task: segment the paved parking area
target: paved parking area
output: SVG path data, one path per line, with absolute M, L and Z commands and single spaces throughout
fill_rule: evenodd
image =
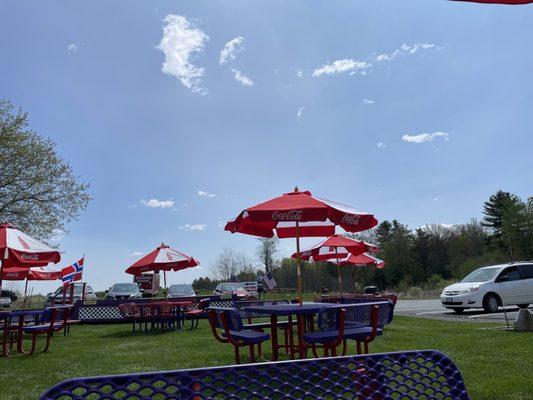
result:
M 502 309 L 499 313 L 486 314 L 482 309 L 469 310 L 465 310 L 464 314 L 457 314 L 450 310 L 443 308 L 439 299 L 431 299 L 427 300 L 398 300 L 397 304 L 395 308 L 395 313 L 401 315 L 435 318 L 446 320 L 461 320 L 473 322 L 500 322 L 505 324 L 505 314 Z M 518 311 L 518 307 L 505 307 L 508 320 L 510 324 L 517 318 Z M 533 310 L 533 307 L 530 306 L 529 310 Z

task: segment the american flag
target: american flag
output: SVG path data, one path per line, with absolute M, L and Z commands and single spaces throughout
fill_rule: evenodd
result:
M 269 289 L 273 289 L 278 285 L 273 277 L 271 272 L 270 272 L 266 274 L 262 277 L 262 278 L 265 283 Z
M 81 280 L 83 271 L 84 257 L 78 261 L 66 267 L 61 270 L 62 275 L 61 278 L 64 288 L 68 287 L 72 282 Z

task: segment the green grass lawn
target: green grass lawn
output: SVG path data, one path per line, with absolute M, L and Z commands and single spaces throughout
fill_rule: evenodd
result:
M 216 342 L 211 335 L 207 322 L 203 320 L 199 329 L 165 333 L 132 333 L 130 325 L 75 326 L 68 337 L 54 336 L 49 353 L 37 353 L 31 357 L 16 355 L 8 359 L 0 357 L 0 398 L 4 400 L 13 399 L 35 399 L 49 386 L 70 377 L 138 372 L 233 364 L 233 347 Z M 382 337 L 377 338 L 370 348 L 370 352 L 381 352 L 414 349 L 436 349 L 445 353 L 453 359 L 461 370 L 471 397 L 478 400 L 503 399 L 524 400 L 533 398 L 532 362 L 533 358 L 532 334 L 494 330 L 494 324 L 456 323 L 397 316 Z

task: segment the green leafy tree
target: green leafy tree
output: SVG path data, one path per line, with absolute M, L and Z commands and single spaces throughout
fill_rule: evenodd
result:
M 90 198 L 87 192 L 88 184 L 79 183 L 68 162 L 60 158 L 55 149 L 55 143 L 49 139 L 41 136 L 28 128 L 28 117 L 26 113 L 16 109 L 6 100 L 0 100 L 0 222 L 8 222 L 39 238 L 48 239 L 58 230 L 63 230 L 66 223 L 77 218 L 81 211 L 85 210 Z
M 502 232 L 503 220 L 506 207 L 514 203 L 519 203 L 520 199 L 516 195 L 500 190 L 499 190 L 488 198 L 490 199 L 484 203 L 482 225 L 490 229 L 492 233 L 491 240 L 500 240 L 502 236 Z

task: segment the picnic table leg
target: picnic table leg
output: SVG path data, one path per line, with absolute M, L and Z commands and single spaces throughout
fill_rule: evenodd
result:
M 292 316 L 289 316 L 289 324 L 288 341 L 289 351 L 288 351 L 290 359 L 294 359 L 295 357 L 294 337 L 294 332 L 292 320 Z
M 304 343 L 303 336 L 305 327 L 306 319 L 305 321 L 305 316 L 301 314 L 297 314 L 297 323 L 298 341 L 299 355 L 300 359 L 302 359 L 306 358 L 307 349 Z
M 272 361 L 277 361 L 278 359 L 278 342 L 277 321 L 277 316 L 273 314 L 272 314 L 270 318 L 271 320 L 271 330 L 272 352 L 272 358 L 271 356 Z

